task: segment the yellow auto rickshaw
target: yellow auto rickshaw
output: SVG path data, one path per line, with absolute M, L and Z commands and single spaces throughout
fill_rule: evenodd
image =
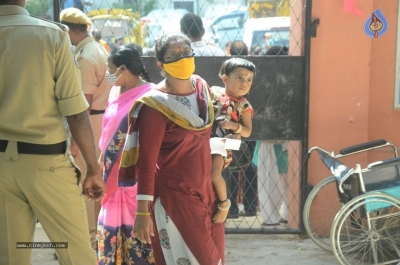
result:
M 140 14 L 129 9 L 118 9 L 106 8 L 104 9 L 91 10 L 87 15 L 92 20 L 92 26 L 91 30 L 98 29 L 101 33 L 104 40 L 108 43 L 111 48 L 114 47 L 115 39 L 118 38 L 123 37 L 126 44 L 131 43 L 136 43 L 143 47 L 140 17 Z

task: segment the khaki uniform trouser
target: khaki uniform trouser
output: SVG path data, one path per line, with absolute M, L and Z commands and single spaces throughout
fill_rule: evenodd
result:
M 97 227 L 98 217 L 101 207 L 101 201 L 87 200 L 85 196 L 85 201 L 87 216 L 91 245 L 93 249 L 97 249 Z M 96 149 L 97 154 L 100 155 L 100 151 L 98 145 L 99 145 L 99 141 L 101 134 L 103 114 L 97 115 L 91 115 L 90 118 L 94 134 Z M 77 165 L 81 171 L 82 175 L 81 180 L 81 185 L 86 176 L 87 169 L 86 164 L 80 151 L 79 151 L 78 155 L 74 158 Z
M 68 242 L 68 248 L 56 248 L 60 264 L 77 265 L 85 264 L 92 265 L 97 264 L 95 251 L 91 248 L 84 203 L 81 188 L 78 184 L 78 171 L 67 154 L 54 155 L 38 155 L 18 154 L 16 142 L 10 141 L 5 152 L 0 152 L 0 265 L 17 264 L 31 264 L 32 248 L 16 248 L 17 242 L 33 242 L 36 223 L 36 216 L 40 221 L 42 226 L 51 242 Z

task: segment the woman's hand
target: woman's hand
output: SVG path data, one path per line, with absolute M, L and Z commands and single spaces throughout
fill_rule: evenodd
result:
M 144 244 L 151 244 L 151 241 L 150 236 L 154 236 L 152 218 L 148 215 L 137 215 L 136 218 L 133 231 L 136 237 Z
M 220 127 L 226 130 L 233 130 L 233 131 L 237 130 L 239 125 L 237 124 L 239 123 L 228 121 L 224 120 L 226 121 L 221 121 L 219 124 Z

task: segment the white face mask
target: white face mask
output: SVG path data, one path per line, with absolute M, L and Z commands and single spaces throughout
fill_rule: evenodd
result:
M 119 70 L 119 66 L 114 74 L 110 74 L 108 70 L 106 71 L 105 76 L 106 80 L 110 83 L 109 84 L 113 86 L 113 84 L 114 86 L 118 78 L 116 75 Z

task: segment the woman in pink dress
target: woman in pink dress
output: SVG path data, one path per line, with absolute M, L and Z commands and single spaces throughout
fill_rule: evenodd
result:
M 106 185 L 106 193 L 102 201 L 102 206 L 98 220 L 98 264 L 103 265 L 124 264 L 155 264 L 151 246 L 142 244 L 133 234 L 133 227 L 136 216 L 137 203 L 136 199 L 137 187 L 118 187 L 117 175 L 128 126 L 128 113 L 135 100 L 149 90 L 153 84 L 149 83 L 149 77 L 143 66 L 139 53 L 133 45 L 126 45 L 114 49 L 108 58 L 106 78 L 112 86 L 107 107 L 104 115 L 102 133 L 99 145 L 102 152 L 101 166 L 103 165 L 104 178 Z

